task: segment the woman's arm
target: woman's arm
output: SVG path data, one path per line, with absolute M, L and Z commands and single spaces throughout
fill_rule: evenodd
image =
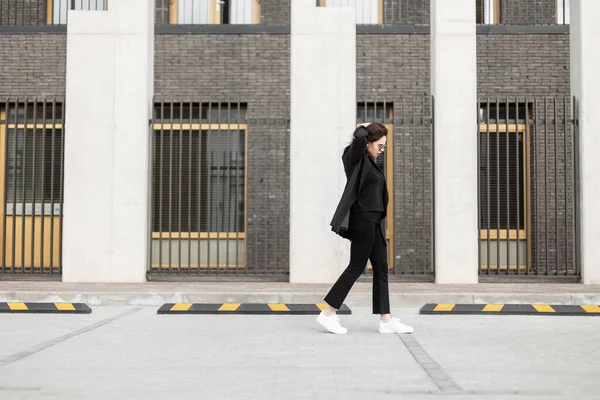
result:
M 367 137 L 368 133 L 364 126 L 359 126 L 354 132 L 353 136 L 354 138 L 350 145 L 349 154 L 349 164 L 352 166 L 358 163 L 364 155 L 367 144 Z

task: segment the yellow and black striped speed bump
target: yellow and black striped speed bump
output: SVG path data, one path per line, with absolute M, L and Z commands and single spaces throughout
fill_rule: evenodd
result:
M 44 313 L 67 314 L 90 314 L 92 311 L 88 305 L 83 303 L 62 303 L 58 302 L 52 303 L 18 302 L 0 302 L 0 313 Z
M 420 314 L 435 315 L 533 315 L 573 316 L 600 316 L 600 306 L 596 305 L 560 305 L 538 304 L 441 304 L 431 303 L 423 306 L 420 310 Z
M 317 315 L 328 305 L 324 304 L 288 304 L 276 303 L 278 304 L 246 303 L 242 304 L 238 303 L 216 303 L 212 304 L 200 303 L 166 303 L 156 312 L 159 314 L 229 314 L 262 315 Z M 351 311 L 344 303 L 337 314 L 351 314 Z

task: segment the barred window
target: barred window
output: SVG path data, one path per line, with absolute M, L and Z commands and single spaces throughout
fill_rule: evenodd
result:
M 500 230 L 504 231 L 517 230 L 524 230 L 526 225 L 526 210 L 527 180 L 526 175 L 528 168 L 526 153 L 528 147 L 526 143 L 528 137 L 527 118 L 527 111 L 524 104 L 519 104 L 518 109 L 515 104 L 489 104 L 482 103 L 479 110 L 480 120 L 479 130 L 480 156 L 479 172 L 480 190 L 480 226 L 482 230 Z
M 155 114 L 162 115 L 161 122 L 154 127 L 153 150 L 153 232 L 245 232 L 245 214 L 246 138 L 245 111 L 236 105 L 216 105 L 213 112 L 212 106 L 205 105 L 194 107 L 167 104 L 155 109 Z
M 62 177 L 63 137 L 63 109 L 61 104 L 42 104 L 30 103 L 26 105 L 22 103 L 8 105 L 8 112 L 0 112 L 3 127 L 2 131 L 6 136 L 1 139 L 7 144 L 4 156 L 4 165 L 6 169 L 5 192 L 7 204 L 10 208 L 17 203 L 59 203 L 61 198 Z

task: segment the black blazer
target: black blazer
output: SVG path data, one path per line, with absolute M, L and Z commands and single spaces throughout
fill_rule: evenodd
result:
M 349 227 L 350 211 L 358 196 L 370 169 L 375 167 L 368 158 L 368 156 L 365 151 L 367 144 L 367 130 L 362 126 L 360 126 L 354 131 L 352 144 L 343 151 L 342 160 L 345 173 L 347 177 L 347 182 L 341 198 L 330 224 L 333 231 L 345 239 L 352 240 L 351 233 Z M 388 203 L 387 185 L 385 185 L 384 202 L 384 217 L 385 219 Z M 381 231 L 385 239 L 385 223 L 383 218 L 380 223 Z

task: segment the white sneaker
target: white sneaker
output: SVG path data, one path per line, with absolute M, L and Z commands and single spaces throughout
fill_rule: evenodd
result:
M 347 333 L 347 329 L 341 326 L 339 318 L 336 314 L 329 315 L 331 316 L 326 316 L 323 311 L 322 311 L 317 318 L 317 322 L 320 324 L 332 333 L 337 334 L 343 334 Z
M 379 333 L 389 333 L 408 334 L 413 333 L 414 329 L 410 326 L 401 323 L 399 319 L 393 318 L 387 323 L 380 321 L 379 329 Z

